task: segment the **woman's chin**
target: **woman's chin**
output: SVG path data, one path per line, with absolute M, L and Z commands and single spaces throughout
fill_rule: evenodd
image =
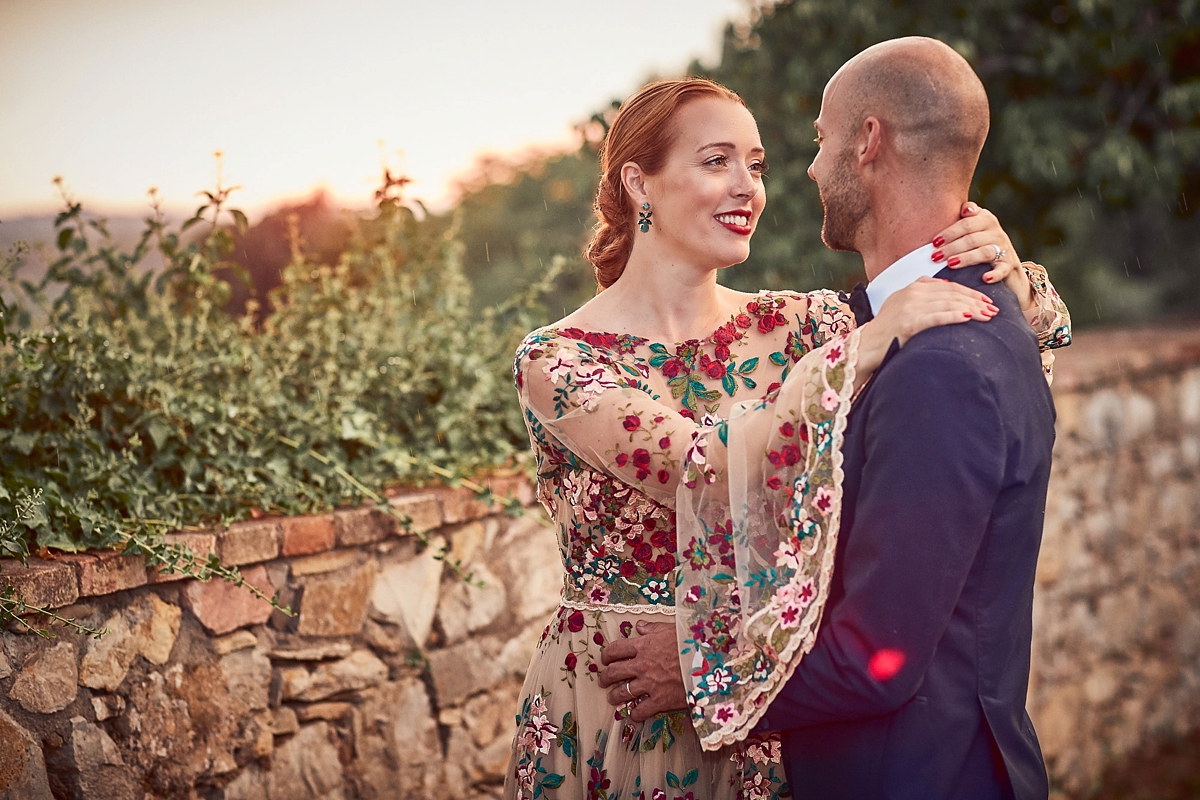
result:
M 722 268 L 726 268 L 739 265 L 747 260 L 750 254 L 750 249 L 748 241 L 744 246 L 736 248 L 731 248 L 728 252 L 723 254 L 724 256 L 723 261 L 724 263 Z

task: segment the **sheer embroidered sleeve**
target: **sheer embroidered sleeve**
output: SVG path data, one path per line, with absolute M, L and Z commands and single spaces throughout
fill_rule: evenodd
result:
M 699 425 L 653 398 L 637 365 L 615 358 L 608 349 L 548 329 L 530 334 L 519 348 L 514 370 L 525 421 L 534 444 L 549 457 L 609 474 L 664 505 L 674 507 L 681 462 L 698 434 Z
M 858 334 L 844 307 L 831 292 L 809 294 L 807 317 L 801 320 L 786 380 L 764 398 L 736 406 L 725 426 L 700 431 L 685 463 L 677 501 L 677 537 L 680 569 L 676 621 L 693 723 L 706 750 L 744 740 L 804 654 L 811 649 L 829 589 L 840 521 L 842 478 L 840 447 L 851 403 L 857 358 Z M 727 448 L 727 468 L 715 472 L 704 469 L 709 452 Z
M 1054 349 L 1065 347 L 1071 343 L 1071 323 L 1069 311 L 1049 279 L 1047 272 L 1044 267 L 1033 262 L 1023 262 L 1022 266 L 1032 286 L 1035 298 L 1033 305 L 1023 310 L 1028 321 L 1037 334 L 1042 357 L 1043 370 L 1049 383 L 1053 380 Z

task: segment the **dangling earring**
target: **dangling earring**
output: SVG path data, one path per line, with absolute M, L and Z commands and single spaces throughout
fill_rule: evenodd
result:
M 652 223 L 651 219 L 652 213 L 648 202 L 642 204 L 642 211 L 639 211 L 638 227 L 642 233 L 647 233 Z

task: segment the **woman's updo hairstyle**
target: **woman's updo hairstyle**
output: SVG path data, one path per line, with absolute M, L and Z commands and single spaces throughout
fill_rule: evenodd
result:
M 622 166 L 629 162 L 636 162 L 645 174 L 652 175 L 661 170 L 675 135 L 672 124 L 676 112 L 691 100 L 708 97 L 731 100 L 745 106 L 741 96 L 721 85 L 706 79 L 662 80 L 646 85 L 622 104 L 608 132 L 601 150 L 601 176 L 594 209 L 598 222 L 584 256 L 592 263 L 600 290 L 611 286 L 622 274 L 632 248 L 635 228 L 636 211 L 621 180 Z

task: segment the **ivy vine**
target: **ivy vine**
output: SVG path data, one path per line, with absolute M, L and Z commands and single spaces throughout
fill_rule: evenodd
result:
M 247 229 L 246 215 L 228 207 L 230 189 L 217 185 L 188 220 L 173 228 L 154 196 L 143 234 L 131 252 L 118 248 L 102 219 L 88 215 L 66 191 L 45 273 L 25 278 L 31 251 L 22 246 L 0 259 L 0 521 L 0 554 L 27 561 L 29 553 L 114 548 L 145 556 L 148 565 L 242 584 L 240 573 L 164 540 L 164 532 L 221 526 L 256 513 L 287 515 L 318 513 L 371 500 L 391 514 L 384 493 L 390 487 L 438 482 L 469 487 L 485 500 L 495 499 L 470 477 L 497 470 L 527 471 L 526 437 L 511 381 L 511 355 L 523 332 L 543 321 L 539 301 L 560 265 L 508 302 L 480 314 L 474 310 L 455 231 L 436 234 L 394 192 L 394 180 L 377 193 L 373 212 L 359 219 L 345 253 L 333 266 L 310 261 L 298 236 L 293 236 L 291 262 L 270 297 L 251 300 L 247 314 L 238 317 L 223 310 L 231 287 L 220 275 L 244 273 L 231 259 L 236 232 Z M 9 595 L 0 601 L 0 623 L 32 609 Z M 506 510 L 520 514 L 520 504 L 508 498 Z

